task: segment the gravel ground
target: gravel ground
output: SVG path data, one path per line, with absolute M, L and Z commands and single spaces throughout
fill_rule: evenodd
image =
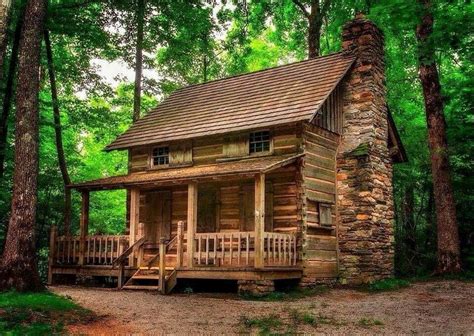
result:
M 164 334 L 231 334 L 248 333 L 255 334 L 263 330 L 251 320 L 257 319 L 274 314 L 271 332 L 292 332 L 308 334 L 354 335 L 387 334 L 474 335 L 474 282 L 437 281 L 431 282 L 415 283 L 408 288 L 397 291 L 373 294 L 347 289 L 334 289 L 325 293 L 292 301 L 273 302 L 251 301 L 243 300 L 232 294 L 175 294 L 166 296 L 145 292 L 58 286 L 50 288 L 56 293 L 69 296 L 79 304 L 92 310 L 102 317 L 96 322 L 85 325 L 74 325 L 67 327 L 71 333 L 84 335 L 117 334 L 151 335 Z M 295 310 L 301 318 L 295 320 Z M 242 323 L 246 317 L 249 323 Z

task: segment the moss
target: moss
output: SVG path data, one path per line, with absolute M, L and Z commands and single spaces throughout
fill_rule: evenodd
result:
M 363 144 L 359 144 L 359 146 L 354 149 L 350 154 L 352 156 L 358 157 L 361 156 L 365 156 L 369 154 L 369 144 L 367 143 L 361 143 Z

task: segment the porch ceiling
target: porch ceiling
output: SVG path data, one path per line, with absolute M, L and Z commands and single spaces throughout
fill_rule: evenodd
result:
M 134 186 L 159 185 L 182 183 L 195 180 L 220 179 L 231 177 L 249 175 L 260 173 L 265 173 L 294 163 L 302 154 L 290 156 L 272 156 L 244 159 L 237 161 L 231 161 L 202 166 L 179 167 L 156 170 L 150 170 L 143 172 L 132 173 L 127 175 L 115 176 L 73 184 L 67 187 L 79 190 L 91 190 L 120 189 Z

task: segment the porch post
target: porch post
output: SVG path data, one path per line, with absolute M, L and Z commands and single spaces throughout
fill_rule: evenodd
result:
M 255 268 L 262 268 L 264 265 L 264 253 L 263 249 L 264 245 L 263 236 L 265 225 L 264 226 L 265 214 L 265 173 L 260 173 L 255 176 L 255 261 Z
M 187 255 L 187 267 L 189 268 L 193 267 L 194 241 L 194 235 L 196 231 L 197 223 L 197 205 L 198 191 L 198 187 L 196 182 L 192 182 L 188 184 L 188 194 L 187 217 L 187 249 L 186 247 Z
M 137 231 L 139 223 L 139 210 L 140 190 L 136 188 L 132 188 L 130 194 L 130 216 L 129 239 L 129 246 L 131 246 L 135 243 L 136 239 Z M 134 252 L 132 252 L 129 257 L 129 266 L 134 266 Z
M 88 234 L 89 218 L 90 193 L 88 190 L 87 190 L 81 192 L 82 200 L 81 206 L 80 225 L 80 230 L 79 253 L 79 265 L 84 265 L 84 259 L 86 238 Z

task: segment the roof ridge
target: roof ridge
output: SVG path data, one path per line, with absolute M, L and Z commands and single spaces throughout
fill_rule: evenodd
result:
M 227 80 L 239 77 L 248 76 L 259 73 L 272 70 L 304 63 L 314 62 L 316 60 L 341 54 L 345 55 L 345 51 L 340 51 L 324 55 L 322 55 L 315 58 L 307 59 L 289 63 L 275 66 L 273 67 L 262 69 L 254 71 L 237 74 L 230 76 L 219 78 L 205 82 L 188 85 L 180 88 L 176 89 L 173 93 L 197 87 L 198 86 L 202 86 L 206 85 L 225 80 Z M 351 57 L 348 54 L 347 57 Z

